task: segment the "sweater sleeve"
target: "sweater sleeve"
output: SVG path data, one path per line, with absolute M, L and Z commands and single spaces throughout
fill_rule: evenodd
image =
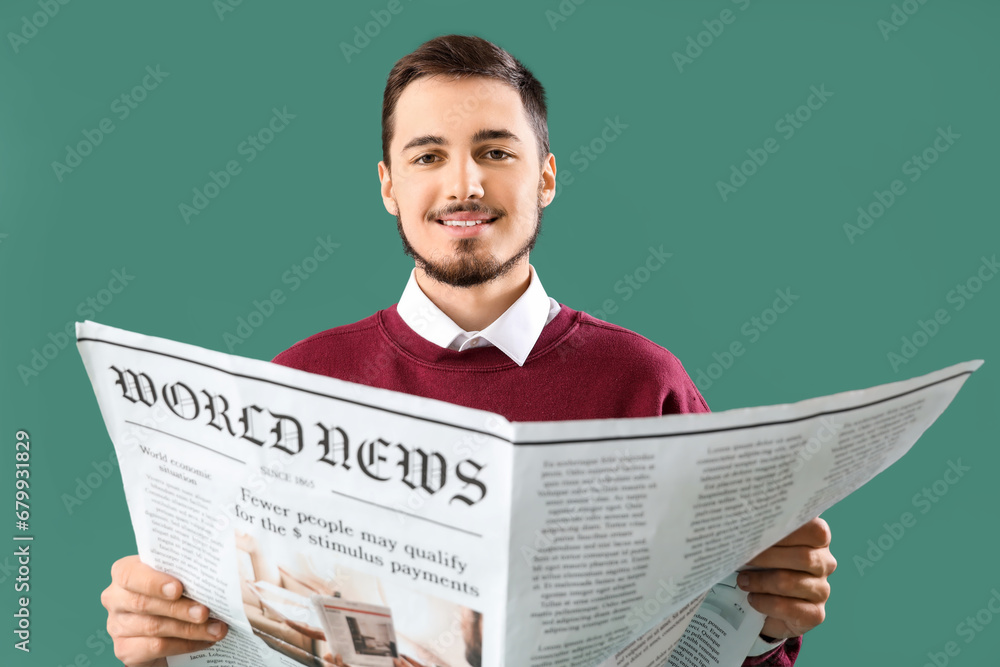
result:
M 785 641 L 779 646 L 770 652 L 757 656 L 747 657 L 742 664 L 742 667 L 791 667 L 793 666 L 801 648 L 802 636 L 790 638 Z
M 666 374 L 665 381 L 667 393 L 663 402 L 661 415 L 710 412 L 710 409 L 697 387 L 684 368 L 680 360 L 669 354 L 669 361 L 665 370 Z

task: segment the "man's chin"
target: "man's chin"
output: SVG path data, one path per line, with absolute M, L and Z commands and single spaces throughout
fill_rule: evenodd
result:
M 472 269 L 432 267 L 425 264 L 420 267 L 426 275 L 436 281 L 453 287 L 466 288 L 472 287 L 490 282 L 499 278 L 501 274 L 499 267 L 492 269 Z

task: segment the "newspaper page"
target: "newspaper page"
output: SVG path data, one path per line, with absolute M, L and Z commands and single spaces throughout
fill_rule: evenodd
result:
M 948 404 L 981 361 L 966 362 L 908 381 L 785 405 L 701 414 L 632 419 L 512 423 L 492 413 L 326 377 L 87 322 L 77 324 L 78 345 L 118 457 L 140 556 L 145 563 L 181 578 L 188 594 L 230 625 L 229 635 L 209 650 L 168 659 L 170 665 L 390 665 L 394 656 L 407 655 L 424 665 L 458 666 L 653 665 L 739 665 L 763 622 L 725 586 L 727 578 L 750 558 L 856 489 L 905 453 Z
M 946 408 L 969 375 L 983 363 L 977 359 L 909 380 L 787 404 L 707 413 L 630 419 L 516 423 L 513 508 L 507 656 L 510 663 L 534 667 L 590 664 L 630 638 L 657 625 L 745 565 L 747 561 L 856 490 L 901 457 Z M 727 625 L 706 617 L 704 636 L 719 635 L 703 649 L 700 660 L 671 659 L 674 665 L 740 664 L 722 661 L 722 639 L 739 631 L 738 615 Z
M 246 359 L 86 322 L 77 326 L 78 345 L 117 453 L 140 558 L 146 563 L 181 579 L 189 597 L 203 603 L 230 626 L 228 635 L 209 650 L 168 659 L 169 664 L 206 666 L 323 665 L 338 658 L 350 665 L 389 665 L 393 656 L 405 654 L 427 665 L 502 665 L 510 510 L 511 425 L 496 415 L 302 372 L 265 361 Z M 339 600 L 342 618 L 329 617 L 318 610 L 312 598 Z
M 737 587 L 736 572 L 714 585 L 710 591 L 692 602 L 603 662 L 600 667 L 711 667 L 718 665 L 729 665 L 735 667 L 741 665 L 753 646 L 763 626 L 766 617 L 748 604 L 747 593 Z M 637 621 L 639 614 L 650 614 L 658 611 L 668 586 L 662 582 L 660 588 L 651 595 L 647 593 L 642 607 L 633 610 Z
M 718 665 L 741 665 L 754 644 L 763 626 L 766 616 L 752 608 L 747 601 L 747 593 L 737 587 L 737 574 L 735 572 L 724 580 L 715 584 L 705 597 L 679 643 L 672 651 L 666 664 L 670 667 L 708 667 Z

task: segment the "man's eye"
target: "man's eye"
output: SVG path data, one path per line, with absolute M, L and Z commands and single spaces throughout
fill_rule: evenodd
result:
M 499 154 L 506 157 L 498 157 L 492 158 L 498 161 L 502 161 L 508 158 L 512 157 L 511 154 L 501 149 L 491 149 L 486 155 Z
M 426 154 L 418 157 L 414 162 L 417 164 L 430 164 L 433 162 L 424 162 L 424 158 L 436 158 L 436 156 L 431 154 Z

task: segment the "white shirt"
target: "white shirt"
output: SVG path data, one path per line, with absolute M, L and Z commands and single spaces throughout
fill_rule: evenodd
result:
M 503 314 L 483 330 L 468 332 L 463 330 L 431 301 L 417 284 L 414 268 L 397 305 L 397 313 L 410 328 L 427 340 L 441 347 L 458 351 L 492 345 L 496 347 L 522 367 L 544 328 L 558 313 L 562 307 L 545 292 L 534 268 L 529 264 L 530 280 L 527 290 Z M 747 657 L 753 657 L 767 652 L 779 646 L 784 640 L 771 644 L 758 637 Z
M 483 330 L 466 332 L 433 303 L 420 288 L 415 278 L 415 268 L 412 272 L 397 305 L 397 313 L 409 327 L 424 338 L 440 347 L 460 351 L 474 347 L 495 346 L 522 367 L 543 329 L 558 313 L 561 307 L 556 301 L 547 295 L 533 267 L 529 263 L 530 281 L 525 292 L 501 315 Z

